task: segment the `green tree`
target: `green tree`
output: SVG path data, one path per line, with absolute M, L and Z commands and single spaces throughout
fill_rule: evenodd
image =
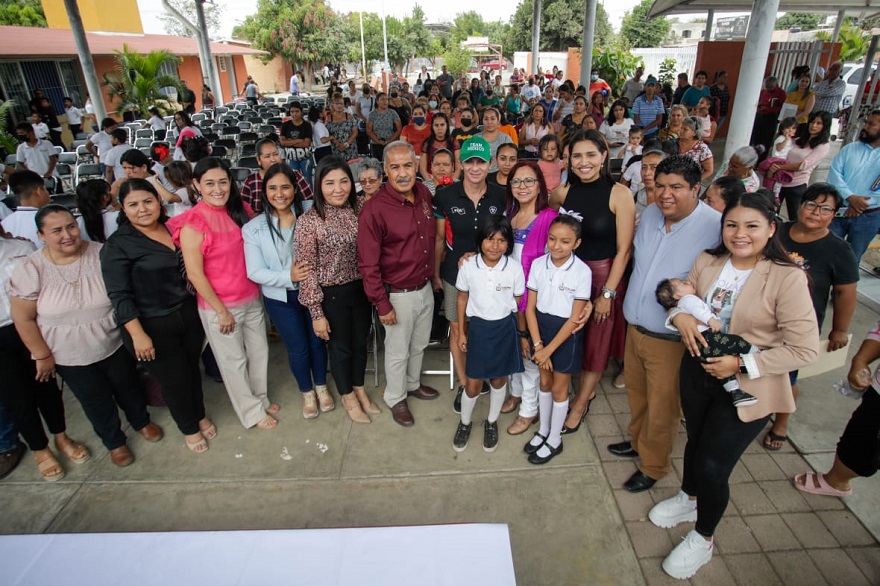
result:
M 425 14 L 420 5 L 416 4 L 412 9 L 412 13 L 403 20 L 404 37 L 405 41 L 404 45 L 408 56 L 412 57 L 421 56 L 426 56 L 430 53 L 431 47 L 431 37 L 429 32 L 425 25 Z
M 254 46 L 269 53 L 268 59 L 277 55 L 306 72 L 305 79 L 307 86 L 311 86 L 313 65 L 325 61 L 337 60 L 349 53 L 347 49 L 343 51 L 335 40 L 328 41 L 327 37 L 345 28 L 345 24 L 339 23 L 336 13 L 322 0 L 259 0 L 256 13 L 247 17 L 242 25 L 235 29 L 235 33 L 253 42 Z
M 159 17 L 166 32 L 171 35 L 187 37 L 195 37 L 194 33 L 188 28 L 181 23 L 178 19 L 170 14 L 163 12 Z M 220 11 L 216 4 L 206 2 L 204 6 L 205 18 L 209 36 L 216 39 L 217 37 L 221 22 L 221 18 Z M 170 4 L 173 6 L 194 25 L 198 26 L 198 21 L 195 4 L 195 0 L 169 0 Z
M 450 45 L 450 37 L 447 35 L 439 35 L 431 37 L 429 48 L 425 56 L 430 60 L 433 66 L 436 66 L 436 59 L 444 54 Z
M 597 69 L 601 78 L 606 80 L 611 87 L 613 96 L 619 96 L 623 85 L 628 77 L 632 75 L 638 65 L 643 65 L 642 58 L 633 55 L 627 50 L 616 48 L 606 48 L 597 46 L 593 48 L 592 68 Z
M 9 125 L 11 122 L 11 114 L 15 104 L 15 100 L 0 100 L 0 151 L 4 151 L 3 156 L 5 156 L 16 153 L 17 148 L 19 143 L 15 135 L 9 132 Z
M 470 11 L 462 13 L 458 13 L 453 20 L 453 25 L 451 30 L 453 43 L 459 43 L 467 39 L 468 36 L 486 36 L 488 32 L 487 25 L 480 14 L 475 11 Z
M 870 44 L 870 36 L 858 26 L 845 21 L 841 27 L 838 40 L 841 44 L 840 57 L 840 61 L 855 61 L 866 55 Z M 823 41 L 830 42 L 831 38 L 831 34 L 826 31 L 821 31 L 816 34 L 816 38 Z
M 180 94 L 181 88 L 180 82 L 176 77 L 161 73 L 161 69 L 167 64 L 177 65 L 181 59 L 168 50 L 155 50 L 143 55 L 129 48 L 125 43 L 122 50 L 115 50 L 114 71 L 103 75 L 103 85 L 107 87 L 112 100 L 119 102 L 116 113 L 133 112 L 145 115 L 149 107 L 155 105 L 164 115 L 175 109 L 160 90 L 167 87 L 174 87 Z
M 0 25 L 9 26 L 42 27 L 44 28 L 48 26 L 40 0 L 0 0 Z
M 784 13 L 786 14 L 776 20 L 775 25 L 775 30 L 786 30 L 797 27 L 803 30 L 813 30 L 819 27 L 819 18 L 818 14 L 799 12 Z
M 542 3 L 542 16 L 540 50 L 565 50 L 570 47 L 578 47 L 582 45 L 584 14 L 584 3 L 578 0 L 549 0 Z M 533 14 L 533 0 L 522 0 L 511 18 L 507 35 L 504 42 L 505 52 L 526 51 L 531 49 Z M 595 46 L 609 46 L 614 38 L 614 33 L 603 5 L 598 3 L 594 30 Z
M 443 62 L 447 67 L 450 73 L 455 77 L 462 73 L 466 72 L 470 68 L 472 57 L 471 53 L 466 49 L 461 47 L 460 43 L 453 43 L 443 55 Z
M 639 4 L 625 14 L 622 21 L 619 37 L 622 46 L 627 49 L 632 48 L 659 47 L 669 34 L 670 26 L 668 20 L 664 17 L 648 19 L 648 13 L 654 0 L 642 0 Z

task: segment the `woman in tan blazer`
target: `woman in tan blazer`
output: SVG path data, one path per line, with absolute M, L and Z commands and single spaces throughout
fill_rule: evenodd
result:
M 706 363 L 699 362 L 699 345 L 706 345 L 694 317 L 681 313 L 672 317 L 688 350 L 682 360 L 680 376 L 681 399 L 688 437 L 684 458 L 682 489 L 678 495 L 655 505 L 648 517 L 659 527 L 671 527 L 686 521 L 696 521 L 695 527 L 662 563 L 665 571 L 677 579 L 688 578 L 712 558 L 712 536 L 729 500 L 729 475 L 749 443 L 755 439 L 774 412 L 787 413 L 795 409 L 787 372 L 806 366 L 817 358 L 819 346 L 818 327 L 810 296 L 807 274 L 789 259 L 776 234 L 775 214 L 763 197 L 747 192 L 728 205 L 722 217 L 720 246 L 699 255 L 688 277 L 700 297 L 708 302 L 724 326 L 723 331 L 740 335 L 760 350 L 746 355 L 708 358 Z M 736 374 L 742 389 L 758 398 L 754 405 L 735 407 L 719 381 Z

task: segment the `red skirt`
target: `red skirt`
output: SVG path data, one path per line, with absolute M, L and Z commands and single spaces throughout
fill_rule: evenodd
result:
M 608 361 L 611 356 L 619 360 L 623 360 L 625 343 L 626 325 L 623 313 L 623 299 L 626 293 L 627 279 L 626 274 L 616 289 L 616 296 L 612 301 L 608 319 L 601 323 L 597 323 L 592 315 L 584 328 L 585 336 L 583 370 L 589 372 L 604 372 L 608 365 Z M 613 258 L 595 261 L 585 261 L 591 270 L 592 276 L 591 298 L 594 306 L 601 297 L 601 291 L 607 279 L 613 262 Z

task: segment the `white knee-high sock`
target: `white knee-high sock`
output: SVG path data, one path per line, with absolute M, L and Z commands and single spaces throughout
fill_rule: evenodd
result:
M 546 438 L 550 432 L 553 403 L 552 393 L 546 391 L 540 390 L 538 394 L 539 410 L 539 433 Z
M 556 447 L 561 443 L 561 432 L 568 410 L 569 404 L 569 400 L 567 399 L 561 402 L 553 402 L 552 409 L 552 415 L 550 429 L 548 438 L 548 442 L 551 446 Z
M 505 399 L 507 388 L 507 384 L 504 384 L 501 388 L 497 389 L 493 387 L 490 391 L 490 402 L 488 418 L 487 418 L 490 423 L 495 423 L 498 419 Z
M 479 397 L 479 394 L 472 398 L 467 395 L 467 392 L 463 392 L 461 400 L 461 422 L 466 425 L 470 425 L 472 420 L 472 415 L 477 401 Z

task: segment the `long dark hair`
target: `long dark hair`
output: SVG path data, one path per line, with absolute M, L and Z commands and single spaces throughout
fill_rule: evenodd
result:
M 812 149 L 822 144 L 828 143 L 830 139 L 832 119 L 831 113 L 824 111 L 815 111 L 810 114 L 806 123 L 799 125 L 794 142 L 801 148 L 808 146 Z M 809 127 L 815 118 L 821 118 L 823 125 L 822 131 L 816 136 L 811 138 L 809 132 Z
M 303 196 L 297 182 L 294 172 L 287 164 L 282 162 L 271 165 L 266 171 L 263 180 L 263 186 L 261 197 L 263 212 L 266 216 L 271 235 L 274 240 L 275 236 L 284 242 L 284 238 L 279 229 L 275 226 L 271 220 L 275 210 L 269 201 L 266 188 L 270 179 L 279 174 L 284 175 L 290 182 L 294 190 L 294 198 L 292 204 L 295 216 L 298 217 L 303 214 Z
M 527 160 L 519 160 L 511 170 L 508 176 L 508 181 L 506 185 L 505 208 L 507 217 L 512 218 L 520 211 L 520 205 L 517 199 L 513 196 L 512 187 L 510 181 L 521 168 L 527 168 L 532 170 L 536 177 L 539 191 L 535 201 L 535 214 L 539 213 L 544 209 L 549 207 L 549 194 L 543 174 L 536 162 Z
M 613 102 L 610 107 L 607 115 L 606 120 L 610 127 L 612 125 L 616 122 L 614 115 L 614 111 L 617 106 L 622 107 L 624 112 L 623 116 L 624 120 L 630 117 L 629 115 L 629 111 L 627 107 L 622 100 L 618 99 Z
M 42 234 L 42 232 L 46 216 L 55 213 L 64 213 L 68 215 L 72 218 L 74 217 L 72 212 L 66 207 L 60 204 L 54 204 L 50 203 L 40 208 L 37 212 L 34 219 L 38 232 Z
M 158 192 L 150 182 L 144 179 L 137 178 L 133 178 L 127 180 L 120 185 L 118 199 L 120 206 L 124 206 L 124 202 L 128 195 L 136 191 L 143 191 L 148 192 L 154 196 L 159 203 L 160 213 L 158 221 L 163 224 L 168 221 L 168 217 Z M 117 223 L 120 226 L 130 224 L 130 221 L 123 210 L 118 214 Z
M 600 178 L 613 185 L 615 182 L 610 171 L 610 157 L 608 156 L 608 146 L 605 137 L 598 130 L 589 129 L 587 130 L 579 130 L 572 136 L 568 142 L 569 149 L 568 180 L 568 185 L 576 185 L 581 183 L 580 179 L 574 172 L 572 166 L 572 154 L 577 143 L 588 141 L 594 144 L 600 152 L 606 154 L 605 159 L 600 170 Z
M 231 173 L 229 165 L 225 160 L 215 157 L 206 157 L 198 162 L 193 171 L 193 177 L 196 182 L 200 182 L 203 176 L 210 170 L 215 169 L 219 169 L 223 170 L 229 181 L 229 185 L 230 193 L 225 207 L 229 215 L 236 224 L 240 227 L 244 225 L 249 219 L 242 200 L 237 183 Z
M 440 148 L 444 148 L 453 153 L 455 152 L 455 142 L 451 135 L 451 124 L 448 116 L 442 112 L 438 112 L 433 115 L 431 122 L 431 132 L 428 138 L 424 140 L 421 146 L 422 152 L 428 156 L 428 161 L 429 169 L 435 153 Z M 447 127 L 446 134 L 444 139 L 445 143 L 443 147 L 434 148 L 435 136 L 433 128 L 433 121 L 439 118 L 445 120 Z
M 165 178 L 170 184 L 178 189 L 186 188 L 187 196 L 191 204 L 194 205 L 198 202 L 198 195 L 192 181 L 193 177 L 191 163 L 183 161 L 173 161 L 165 166 L 163 171 Z
M 152 159 L 138 149 L 132 148 L 125 152 L 120 159 L 121 163 L 127 163 L 134 167 L 145 167 L 148 175 L 153 175 L 150 164 Z
M 342 170 L 349 178 L 351 187 L 347 203 L 351 206 L 353 210 L 357 211 L 357 202 L 358 198 L 353 175 L 347 162 L 342 157 L 335 155 L 323 157 L 318 164 L 315 173 L 315 187 L 313 198 L 313 206 L 322 221 L 325 217 L 325 201 L 321 185 L 324 177 L 334 170 Z
M 778 227 L 768 241 L 763 251 L 763 257 L 778 265 L 802 268 L 792 261 L 780 240 L 776 212 L 770 204 L 767 198 L 755 193 L 744 193 L 730 197 L 726 202 L 727 206 L 722 214 L 721 222 L 722 230 L 727 216 L 734 208 L 743 207 L 758 211 L 771 225 L 775 225 Z M 722 240 L 716 248 L 705 251 L 714 256 L 723 256 L 731 253 Z
M 102 179 L 94 179 L 80 182 L 76 189 L 75 200 L 79 212 L 83 219 L 86 232 L 91 240 L 97 242 L 106 242 L 102 212 L 106 207 L 110 192 L 110 185 Z

